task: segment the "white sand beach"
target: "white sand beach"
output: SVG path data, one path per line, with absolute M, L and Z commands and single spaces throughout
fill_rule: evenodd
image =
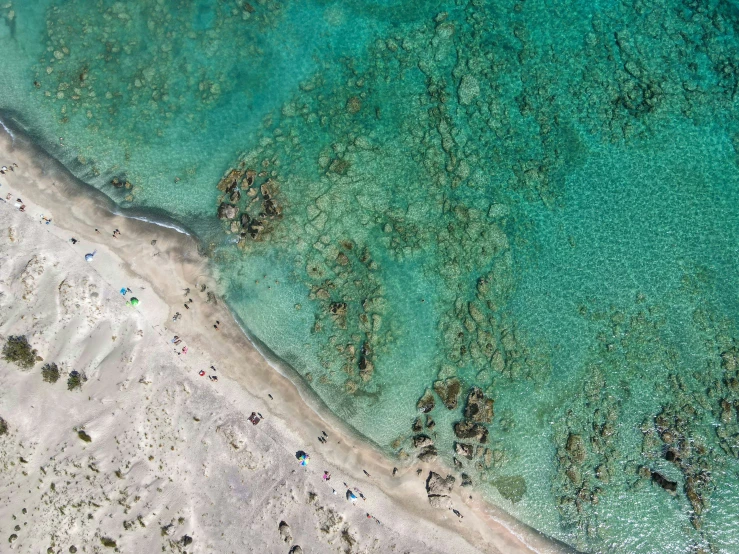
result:
M 24 334 L 41 359 L 28 371 L 0 359 L 0 414 L 9 430 L 0 439 L 0 550 L 22 552 L 212 552 L 307 553 L 344 552 L 487 553 L 558 552 L 563 550 L 482 501 L 477 493 L 460 487 L 458 478 L 450 490 L 437 491 L 463 518 L 429 503 L 426 485 L 431 470 L 445 477 L 453 472 L 440 466 L 418 463 L 400 467 L 394 477 L 392 462 L 324 411 L 317 400 L 274 368 L 251 345 L 223 303 L 192 238 L 175 230 L 113 214 L 100 193 L 85 189 L 43 153 L 2 133 L 0 137 L 0 164 L 9 168 L 0 178 L 0 341 Z M 42 365 L 56 363 L 62 377 L 54 384 L 42 380 Z M 67 377 L 74 370 L 88 378 L 78 390 L 67 390 Z M 303 468 L 295 457 L 298 450 L 310 454 L 310 463 Z M 354 504 L 346 499 L 347 488 L 362 496 Z M 255 426 L 248 419 L 253 411 L 264 417 Z

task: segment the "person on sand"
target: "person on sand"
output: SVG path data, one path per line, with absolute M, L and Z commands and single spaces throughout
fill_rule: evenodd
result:
M 363 472 L 367 477 L 371 477 L 369 473 L 365 470 L 363 468 Z
M 452 509 L 453 513 L 459 518 L 463 518 L 462 514 L 457 510 L 456 509 Z
M 325 481 L 329 481 L 331 477 L 330 473 L 328 471 L 324 471 L 322 479 Z
M 71 243 L 74 245 L 79 241 L 74 237 L 70 239 Z
M 183 346 L 182 351 L 183 354 L 187 354 L 188 350 L 188 347 L 187 346 Z
M 173 317 L 172 320 L 173 321 L 177 321 L 181 316 L 182 315 L 178 312 L 176 312 Z

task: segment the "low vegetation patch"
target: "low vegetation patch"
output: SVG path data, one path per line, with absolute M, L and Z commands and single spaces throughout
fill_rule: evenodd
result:
M 101 537 L 101 543 L 106 547 L 111 548 L 115 548 L 117 545 L 115 541 L 114 540 L 107 537 L 103 537 L 102 539 Z
M 32 348 L 25 336 L 10 336 L 3 348 L 2 356 L 4 360 L 15 364 L 24 369 L 29 369 L 33 367 L 37 360 L 37 351 Z
M 88 434 L 83 430 L 79 430 L 78 433 L 78 437 L 82 440 L 86 442 L 91 442 L 92 440 L 91 436 Z
M 8 430 L 8 426 L 6 421 L 1 417 L 0 418 L 0 435 L 4 435 L 7 434 Z
M 68 390 L 72 391 L 73 390 L 81 388 L 82 384 L 88 380 L 85 375 L 75 370 L 70 373 L 67 382 Z
M 60 376 L 60 373 L 57 364 L 53 363 L 48 363 L 43 366 L 42 371 L 43 382 L 53 383 L 52 384 L 57 382 Z

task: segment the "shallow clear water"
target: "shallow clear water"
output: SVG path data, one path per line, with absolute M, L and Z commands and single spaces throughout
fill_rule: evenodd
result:
M 739 308 L 736 290 L 739 237 L 736 106 L 739 12 L 731 3 L 554 2 L 278 2 L 142 0 L 132 3 L 41 0 L 0 6 L 0 48 L 3 53 L 0 107 L 81 177 L 124 205 L 171 216 L 201 237 L 233 310 L 250 330 L 296 370 L 336 414 L 395 457 L 414 458 L 412 422 L 419 416 L 415 403 L 438 380 L 457 378 L 462 383 L 457 407 L 448 411 L 436 395 L 431 436 L 440 455 L 496 503 L 522 521 L 581 550 L 597 552 L 732 552 L 737 542 L 739 355 L 735 344 Z M 496 403 L 485 444 L 453 435 L 473 385 Z M 222 203 L 250 221 L 216 217 Z M 455 441 L 472 446 L 473 460 L 455 452 Z

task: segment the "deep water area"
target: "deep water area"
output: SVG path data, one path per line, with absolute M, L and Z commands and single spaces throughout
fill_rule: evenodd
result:
M 463 483 L 537 530 L 586 552 L 735 552 L 739 541 L 739 256 L 739 6 L 728 1 L 522 1 L 138 0 L 132 3 L 103 0 L 7 0 L 0 5 L 0 118 L 21 126 L 83 180 L 105 192 L 122 207 L 166 214 L 199 236 L 233 312 L 253 334 L 295 369 L 332 411 L 399 462 L 442 458 Z

